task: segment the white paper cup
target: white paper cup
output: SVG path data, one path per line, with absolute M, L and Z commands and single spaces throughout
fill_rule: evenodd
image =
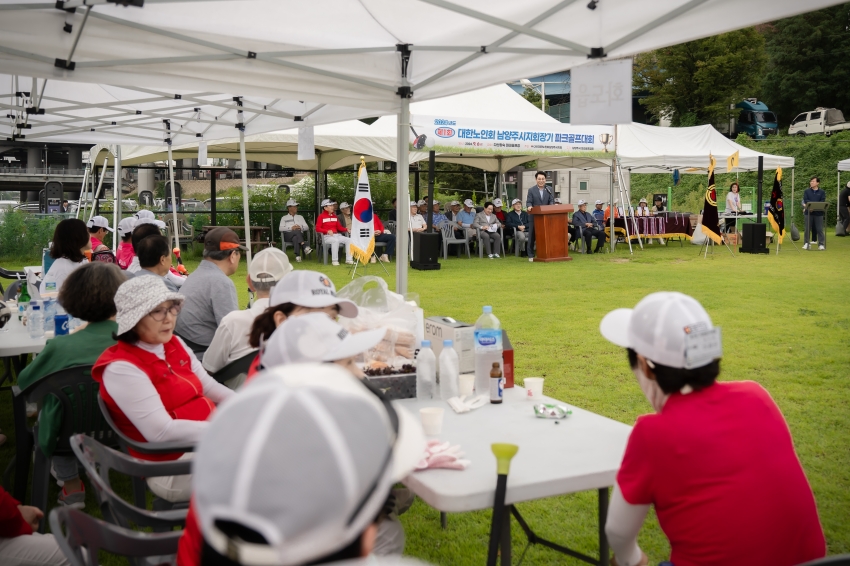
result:
M 429 407 L 420 409 L 420 416 L 423 428 L 426 436 L 438 436 L 441 432 L 444 413 L 444 408 Z
M 458 395 L 461 397 L 474 395 L 473 394 L 475 379 L 475 374 L 460 374 L 459 377 L 459 391 Z
M 535 402 L 539 402 L 543 396 L 543 390 L 544 378 L 538 377 L 530 377 L 524 379 L 524 386 L 527 391 L 527 400 Z

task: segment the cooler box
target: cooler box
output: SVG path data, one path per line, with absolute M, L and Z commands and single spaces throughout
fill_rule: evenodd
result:
M 474 345 L 474 326 L 444 317 L 435 316 L 424 319 L 424 340 L 431 340 L 431 347 L 438 361 L 443 347 L 443 340 L 450 339 L 454 341 L 454 347 L 459 357 L 459 374 L 475 372 Z

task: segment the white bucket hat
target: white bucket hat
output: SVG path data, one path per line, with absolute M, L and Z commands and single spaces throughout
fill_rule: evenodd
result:
M 277 282 L 293 270 L 288 257 L 284 252 L 277 248 L 269 247 L 256 254 L 253 258 L 248 272 L 249 276 L 252 281 L 266 283 Z
M 286 303 L 292 303 L 304 307 L 321 308 L 333 305 L 338 305 L 340 309 L 340 315 L 349 318 L 355 318 L 359 312 L 357 305 L 350 300 L 337 297 L 334 284 L 327 276 L 319 272 L 306 270 L 295 270 L 284 277 L 273 289 L 270 296 L 269 306 L 271 307 Z
M 134 328 L 141 319 L 162 303 L 168 301 L 183 302 L 184 296 L 178 293 L 170 292 L 161 278 L 147 277 L 137 277 L 128 280 L 120 285 L 116 293 L 114 300 L 117 309 L 116 320 L 118 327 L 117 335 L 121 335 Z
M 109 220 L 102 216 L 94 216 L 88 221 L 87 226 L 89 228 L 97 227 L 98 228 L 104 228 L 111 233 L 115 231 L 110 227 Z
M 424 453 L 426 442 L 420 423 L 405 409 L 382 399 L 376 391 L 341 368 L 331 364 L 294 364 L 265 371 L 216 411 L 195 452 L 193 471 L 194 502 L 200 529 L 206 543 L 215 551 L 243 565 L 291 566 L 309 563 L 346 547 L 366 530 L 381 510 L 394 483 L 409 476 Z M 237 523 L 262 535 L 267 544 L 251 543 L 227 532 L 228 523 Z

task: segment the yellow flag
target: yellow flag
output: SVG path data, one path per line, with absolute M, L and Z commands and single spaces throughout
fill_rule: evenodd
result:
M 739 166 L 739 152 L 737 151 L 730 155 L 727 159 L 727 172 L 731 171 Z

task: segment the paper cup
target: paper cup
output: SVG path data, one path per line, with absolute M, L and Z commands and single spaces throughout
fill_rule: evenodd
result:
M 544 378 L 535 377 L 524 378 L 524 386 L 527 391 L 527 400 L 535 402 L 539 402 L 543 396 L 543 390 Z
M 461 397 L 474 395 L 473 394 L 475 379 L 475 375 L 470 373 L 471 374 L 463 374 L 459 375 L 459 391 L 458 395 Z
M 443 408 L 428 407 L 420 409 L 420 416 L 423 428 L 426 436 L 437 436 L 441 433 L 444 410 Z

